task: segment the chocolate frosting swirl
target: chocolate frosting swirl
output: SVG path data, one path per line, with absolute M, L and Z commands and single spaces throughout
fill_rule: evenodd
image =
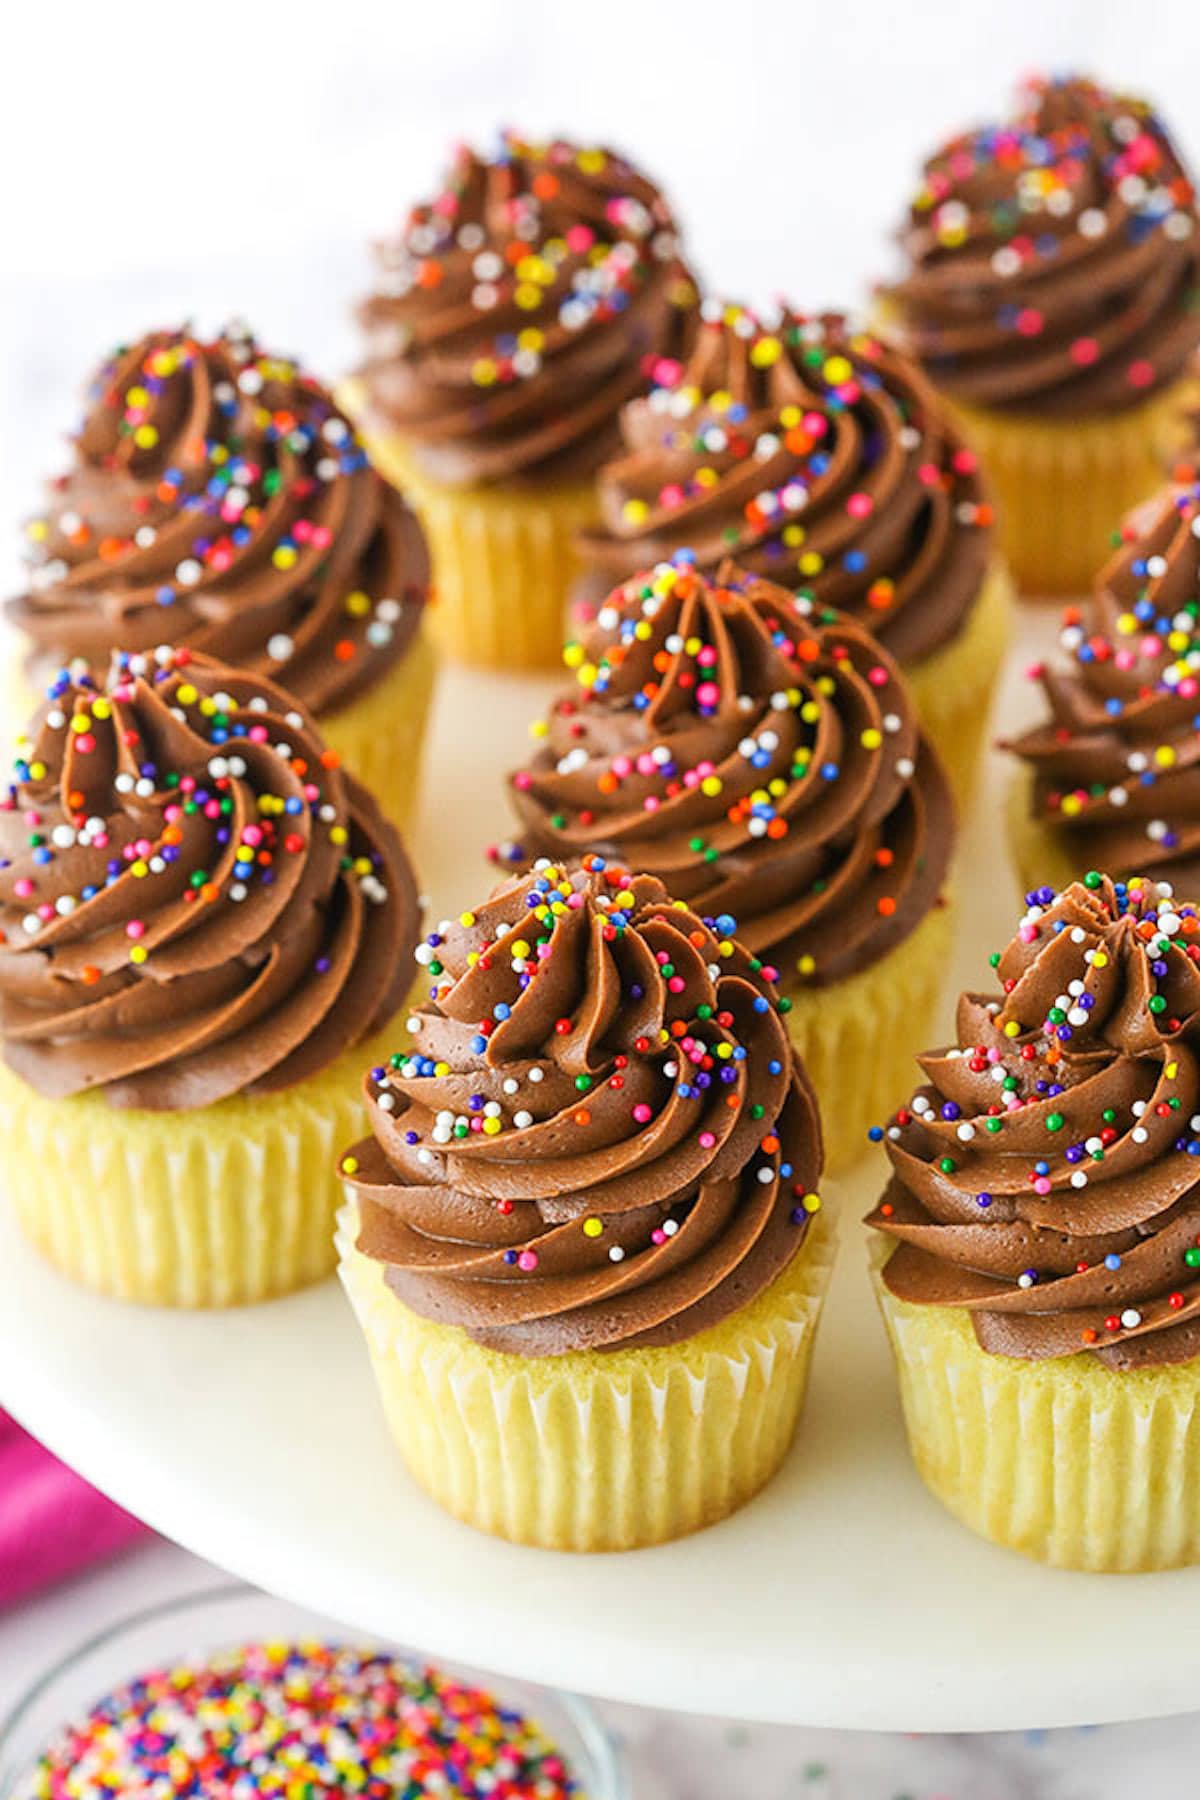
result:
M 0 1034 L 7 1065 L 52 1100 L 100 1087 L 110 1105 L 165 1111 L 201 1107 L 235 1093 L 276 1093 L 320 1070 L 393 1014 L 405 992 L 404 964 L 420 928 L 414 878 L 398 838 L 365 791 L 340 769 L 310 720 L 281 689 L 182 649 L 117 656 L 106 685 L 64 676 L 41 709 L 0 803 Z
M 1062 635 L 1067 664 L 1036 664 L 1030 672 L 1043 688 L 1049 711 L 1045 721 L 1006 745 L 1031 768 L 1033 814 L 1058 833 L 1080 869 L 1097 866 L 1125 876 L 1137 871 L 1170 880 L 1185 892 L 1200 892 L 1200 530 L 1200 486 L 1169 489 L 1126 521 L 1122 544 L 1100 574 L 1088 622 L 1077 608 L 1067 608 Z
M 671 556 L 682 543 L 692 548 L 698 566 L 713 574 L 724 558 L 860 619 L 903 664 L 928 655 L 955 637 L 983 583 L 992 546 L 992 510 L 977 464 L 932 388 L 911 358 L 836 313 L 808 319 L 788 310 L 770 327 L 742 308 L 706 302 L 697 341 L 686 363 L 660 359 L 652 392 L 627 404 L 622 414 L 624 450 L 598 477 L 603 527 L 581 538 L 581 551 L 591 567 L 578 592 L 582 604 L 601 601 L 615 582 Z
M 439 194 L 413 209 L 397 238 L 379 246 L 380 285 L 358 314 L 368 336 L 368 359 L 362 371 L 372 425 L 407 437 L 432 477 L 450 483 L 587 478 L 614 446 L 619 407 L 645 386 L 655 357 L 680 353 L 694 324 L 695 287 L 678 255 L 676 225 L 666 201 L 648 179 L 615 153 L 557 140 L 538 144 L 506 132 L 490 158 L 459 146 Z
M 922 1056 L 925 1083 L 885 1132 L 893 1179 L 867 1222 L 899 1242 L 884 1269 L 886 1285 L 903 1301 L 967 1309 L 981 1347 L 996 1354 L 1035 1360 L 1087 1351 L 1118 1369 L 1181 1360 L 1200 1353 L 1200 919 L 1194 906 L 1173 900 L 1169 886 L 1148 881 L 1120 884 L 1094 873 L 1057 896 L 1045 889 L 1030 906 L 1011 945 L 992 961 L 1005 991 L 994 998 L 964 993 L 958 1005 L 957 1047 Z
M 50 507 L 29 525 L 33 557 L 28 590 L 8 603 L 7 614 L 31 640 L 30 673 L 43 685 L 76 657 L 102 671 L 115 650 L 149 651 L 167 639 L 278 682 L 318 715 L 343 707 L 379 680 L 404 652 L 418 626 L 430 577 L 422 530 L 404 501 L 370 468 L 360 442 L 325 390 L 291 361 L 265 353 L 245 332 L 232 327 L 211 343 L 184 331 L 159 331 L 113 353 L 93 379 L 69 471 L 50 485 Z
M 1109 92 L 1088 79 L 1036 80 L 1021 91 L 1013 120 L 955 137 L 927 163 L 903 239 L 908 274 L 890 293 L 900 309 L 910 346 L 938 385 L 963 402 L 1054 417 L 1112 411 L 1133 405 L 1181 372 L 1200 337 L 1200 247 L 1194 186 L 1161 120 L 1145 101 Z
M 753 1301 L 798 1253 L 815 1210 L 822 1144 L 816 1105 L 759 965 L 717 924 L 672 901 L 660 883 L 591 858 L 572 874 L 550 864 L 503 886 L 479 909 L 438 927 L 418 953 L 434 978 L 430 999 L 410 1022 L 414 1049 L 366 1080 L 373 1134 L 342 1162 L 361 1207 L 361 1250 L 386 1266 L 389 1286 L 417 1313 L 461 1327 L 481 1344 L 523 1356 L 676 1343 Z
M 569 862 L 591 848 L 647 870 L 700 912 L 737 917 L 743 942 L 793 981 L 828 984 L 874 963 L 912 932 L 941 897 L 956 831 L 947 781 L 936 755 L 920 734 L 908 690 L 893 661 L 854 621 L 728 564 L 713 581 L 680 558 L 615 589 L 582 642 L 567 647 L 580 690 L 560 696 L 536 730 L 541 746 L 510 782 L 522 834 L 492 853 L 498 861 L 524 865 L 544 854 Z

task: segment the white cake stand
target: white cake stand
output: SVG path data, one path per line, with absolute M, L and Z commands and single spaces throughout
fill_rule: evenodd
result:
M 337 1284 L 242 1313 L 190 1316 L 120 1307 L 74 1290 L 39 1262 L 0 1205 L 0 1402 L 97 1484 L 181 1543 L 287 1599 L 442 1656 L 614 1699 L 757 1720 L 910 1731 L 1047 1727 L 1150 1716 L 1194 1707 L 1200 1682 L 1200 1569 L 1157 1576 L 1101 1578 L 1046 1570 L 971 1536 L 926 1495 L 908 1460 L 888 1353 L 867 1285 L 858 1219 L 879 1188 L 875 1159 L 833 1191 L 843 1211 L 842 1253 L 823 1322 L 808 1409 L 788 1465 L 764 1495 L 733 1519 L 691 1539 L 653 1551 L 587 1558 L 520 1549 L 480 1536 L 443 1515 L 411 1483 L 378 1413 L 364 1346 Z M 444 680 L 432 739 L 424 821 L 413 840 L 437 916 L 477 899 L 489 882 L 478 847 L 505 828 L 500 782 L 550 684 L 452 672 Z M 1018 897 L 1005 867 L 999 808 L 1005 770 L 995 758 L 967 831 L 963 857 L 964 929 L 945 995 L 986 978 L 985 954 L 1010 936 Z M 1026 624 L 1021 662 L 1053 633 L 1046 616 Z

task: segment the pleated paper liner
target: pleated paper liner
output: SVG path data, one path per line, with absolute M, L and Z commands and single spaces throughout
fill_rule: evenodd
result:
M 338 753 L 343 763 L 374 796 L 385 813 L 403 833 L 412 827 L 420 805 L 420 784 L 426 728 L 436 681 L 437 655 L 426 618 L 405 654 L 387 674 L 346 708 L 319 717 L 316 723 L 327 745 Z
M 1161 487 L 1172 455 L 1180 448 L 1186 408 L 1197 387 L 1190 376 L 1180 379 L 1139 405 L 1118 413 L 1067 420 L 1053 420 L 950 403 L 970 444 L 977 453 L 996 500 L 1001 547 L 1022 594 L 1037 598 L 1085 594 L 1112 548 L 1114 535 L 1126 513 Z
M 341 1276 L 366 1337 L 387 1420 L 414 1478 L 445 1510 L 483 1531 L 523 1543 L 574 1551 L 622 1550 L 659 1543 L 716 1522 L 750 1499 L 774 1475 L 790 1445 L 804 1397 L 814 1337 L 833 1259 L 833 1233 L 824 1210 L 816 1215 L 800 1251 L 771 1287 L 751 1305 L 678 1346 L 528 1358 L 482 1349 L 462 1330 L 423 1319 L 404 1306 L 386 1286 L 383 1267 L 357 1251 L 358 1212 L 352 1200 L 339 1217 Z
M 910 1096 L 915 1080 L 913 1056 L 933 1040 L 935 1016 L 953 946 L 954 909 L 952 901 L 935 907 L 911 935 L 877 963 L 836 984 L 815 988 L 785 977 L 781 988 L 793 1003 L 785 1021 L 818 1095 L 825 1136 L 827 1171 L 837 1174 L 860 1160 L 869 1149 L 868 1129 L 883 1122 Z
M 893 1350 L 912 1455 L 926 1486 L 961 1523 L 997 1543 L 1059 1567 L 1107 1573 L 1161 1570 L 1200 1561 L 1200 1361 L 1127 1372 L 1107 1368 L 1087 1354 L 1032 1363 L 990 1354 L 979 1348 L 968 1315 L 959 1309 L 905 1304 L 887 1292 L 880 1273 L 891 1246 L 874 1244 L 876 1292 Z
M 308 1079 L 277 1095 L 232 1097 L 198 1109 L 162 1112 L 110 1108 L 100 1091 L 49 1101 L 0 1063 L 0 1135 L 4 1144 L 0 1189 L 28 1238 L 61 1272 L 90 1289 L 126 1301 L 186 1308 L 221 1307 L 256 1302 L 301 1288 L 327 1276 L 335 1266 L 334 1227 L 342 1190 L 335 1159 L 365 1128 L 362 1076 L 403 1041 L 403 1016 Z
M 1005 564 L 994 561 L 959 634 L 936 652 L 904 670 L 921 722 L 939 754 L 951 780 L 960 810 L 968 805 L 975 791 L 981 755 L 987 740 L 993 698 L 1003 666 L 1011 634 L 1015 589 Z
M 359 421 L 359 429 L 375 467 L 406 497 L 418 515 L 427 538 L 433 565 L 434 601 L 429 620 L 442 648 L 454 659 L 485 667 L 558 670 L 567 629 L 567 600 L 582 568 L 573 544 L 577 532 L 597 521 L 597 504 L 592 481 L 529 488 L 499 484 L 451 487 L 432 480 L 397 436 L 374 431 L 362 417 L 362 385 L 350 380 L 338 390 L 339 403 Z

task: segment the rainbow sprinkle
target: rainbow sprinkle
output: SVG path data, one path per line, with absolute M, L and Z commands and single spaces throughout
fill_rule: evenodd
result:
M 112 1796 L 150 1800 L 323 1800 L 323 1796 L 354 1795 L 366 1800 L 418 1800 L 432 1795 L 469 1800 L 563 1800 L 581 1793 L 563 1758 L 533 1723 L 480 1689 L 463 1686 L 432 1669 L 415 1667 L 387 1653 L 305 1642 L 253 1644 L 147 1673 L 98 1702 L 84 1718 L 66 1728 L 18 1789 L 14 1800 L 112 1800 Z

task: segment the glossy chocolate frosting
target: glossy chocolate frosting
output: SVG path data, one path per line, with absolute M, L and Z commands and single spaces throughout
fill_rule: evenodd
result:
M 539 748 L 509 784 L 521 825 L 518 838 L 492 852 L 497 860 L 522 867 L 543 854 L 568 862 L 593 849 L 655 874 L 699 912 L 736 916 L 743 943 L 777 967 L 786 985 L 833 983 L 877 961 L 912 932 L 941 898 L 955 835 L 952 800 L 937 755 L 920 734 L 908 689 L 892 659 L 857 623 L 730 564 L 711 579 L 680 558 L 635 578 L 612 592 L 583 641 L 567 648 L 580 686 L 557 699 L 535 731 Z
M 242 330 L 231 328 L 209 343 L 186 331 L 159 331 L 112 353 L 92 382 L 70 469 L 49 486 L 49 507 L 29 527 L 32 561 L 27 591 L 7 604 L 8 615 L 31 640 L 30 672 L 42 686 L 76 657 L 102 673 L 115 650 L 148 651 L 167 639 L 278 682 L 313 713 L 326 714 L 349 703 L 383 676 L 403 653 L 418 626 L 430 576 L 423 534 L 405 502 L 370 468 L 361 444 L 324 389 L 292 361 L 267 354 Z
M 379 246 L 379 288 L 359 309 L 368 337 L 368 359 L 362 371 L 371 426 L 404 435 L 431 476 L 449 484 L 587 478 L 614 447 L 619 407 L 647 385 L 657 358 L 684 349 L 695 322 L 695 286 L 679 258 L 676 225 L 666 201 L 650 181 L 615 153 L 558 140 L 535 143 L 506 132 L 489 157 L 459 146 L 438 195 L 413 209 L 397 238 Z
M 1081 871 L 1093 867 L 1170 879 L 1182 893 L 1200 890 L 1200 486 L 1169 488 L 1125 522 L 1122 544 L 1100 574 L 1090 611 L 1068 608 L 1061 637 L 1066 661 L 1034 665 L 1031 673 L 1043 689 L 1049 713 L 1044 722 L 1007 744 L 1033 773 L 1032 802 L 1035 817 L 1053 829 Z
M 940 387 L 964 402 L 1055 417 L 1114 411 L 1134 404 L 1182 372 L 1200 337 L 1200 244 L 1194 187 L 1160 119 L 1145 101 L 1109 92 L 1088 79 L 1035 80 L 1020 92 L 1012 120 L 955 137 L 928 162 L 903 237 L 907 274 L 892 291 L 911 348 Z
M 965 993 L 958 1002 L 957 1047 L 921 1056 L 924 1084 L 885 1132 L 893 1179 L 867 1222 L 898 1241 L 885 1269 L 886 1286 L 903 1301 L 967 1309 L 981 1347 L 996 1354 L 1035 1360 L 1087 1351 L 1114 1368 L 1183 1360 L 1200 1350 L 1200 916 L 1156 881 L 1117 883 L 1093 873 L 1059 895 L 1039 890 L 1008 949 L 991 960 L 1004 991 L 995 997 Z
M 955 638 L 982 586 L 992 546 L 992 512 L 974 455 L 964 443 L 931 385 L 911 358 L 837 314 L 808 318 L 786 310 L 770 327 L 740 307 L 705 302 L 697 341 L 686 363 L 661 360 L 653 390 L 628 404 L 622 413 L 623 450 L 599 475 L 602 527 L 580 539 L 588 573 L 578 592 L 582 604 L 599 603 L 615 582 L 669 557 L 685 543 L 708 574 L 731 554 L 743 567 L 858 617 L 903 664 L 923 658 Z
M 437 928 L 418 953 L 432 977 L 431 997 L 410 1022 L 413 1050 L 370 1074 L 366 1084 L 373 1134 L 342 1162 L 361 1209 L 361 1250 L 387 1267 L 387 1281 L 404 1304 L 425 1316 L 461 1327 L 486 1346 L 527 1356 L 676 1343 L 752 1302 L 798 1253 L 818 1201 L 821 1142 L 816 1104 L 759 963 L 729 937 L 732 921 L 704 921 L 653 880 L 593 859 L 570 874 L 551 864 L 504 885 L 481 907 Z
M 65 676 L 56 684 L 19 751 L 13 778 L 0 799 L 0 1034 L 5 1062 L 42 1095 L 56 1099 L 99 1087 L 112 1106 L 172 1110 L 200 1107 L 233 1094 L 279 1092 L 318 1071 L 390 1017 L 405 996 L 405 966 L 420 927 L 414 878 L 398 838 L 367 793 L 340 769 L 307 715 L 273 685 L 182 649 L 116 656 L 106 684 Z

